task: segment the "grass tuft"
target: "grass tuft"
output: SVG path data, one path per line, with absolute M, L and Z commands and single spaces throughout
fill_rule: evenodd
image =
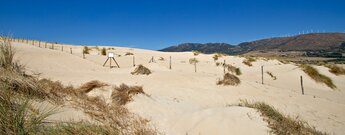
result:
M 248 66 L 252 66 L 252 62 L 255 62 L 257 60 L 255 58 L 251 57 L 244 57 L 246 58 L 242 63 Z
M 84 54 L 89 54 L 90 52 L 88 51 L 92 50 L 87 46 L 84 46 L 83 51 Z
M 336 87 L 331 79 L 328 77 L 319 73 L 318 70 L 313 67 L 309 65 L 302 65 L 300 66 L 304 72 L 314 80 L 317 82 L 326 84 L 329 87 L 333 89 L 337 88 Z
M 109 86 L 107 84 L 100 82 L 96 80 L 95 80 L 88 82 L 84 84 L 80 87 L 79 86 L 78 92 L 82 94 L 85 94 L 91 91 L 96 88 L 100 88 L 105 86 Z
M 345 69 L 341 67 L 334 64 L 326 64 L 328 65 L 324 65 L 328 68 L 329 68 L 329 72 L 330 72 L 336 75 L 345 75 Z
M 202 52 L 194 50 L 192 52 L 194 56 L 196 56 L 200 54 Z
M 145 94 L 145 92 L 143 90 L 142 86 L 129 86 L 125 84 L 121 84 L 119 87 L 115 86 L 111 96 L 113 100 L 113 103 L 118 103 L 120 105 L 124 105 L 129 102 L 132 101 L 132 97 L 137 94 Z
M 267 71 L 266 73 L 274 80 L 278 79 L 277 78 L 277 77 L 272 74 L 271 72 Z
M 322 135 L 327 134 L 319 131 L 318 131 L 313 127 L 309 126 L 306 122 L 286 116 L 285 116 L 278 111 L 274 108 L 262 102 L 252 103 L 254 104 L 249 103 L 246 101 L 242 101 L 242 103 L 240 103 L 240 106 L 243 106 L 256 109 L 257 110 L 261 113 L 264 118 L 264 120 L 268 122 L 269 128 L 271 128 L 271 132 L 274 134 L 284 135 L 288 134 L 305 135 L 309 134 L 318 135 Z
M 126 52 L 125 55 L 126 56 L 130 55 L 134 55 L 134 54 L 130 52 Z
M 140 65 L 137 66 L 133 72 L 130 73 L 133 75 L 148 75 L 152 73 L 149 69 L 144 66 L 140 64 Z
M 229 73 L 226 73 L 223 78 L 223 80 L 219 80 L 217 83 L 217 85 L 230 85 L 235 86 L 241 83 L 240 82 L 240 81 L 238 77 Z
M 224 66 L 226 67 L 229 72 L 234 73 L 237 75 L 241 75 L 242 73 L 240 69 L 240 68 L 233 66 L 230 64 L 225 64 Z
M 105 56 L 107 52 L 106 48 L 103 47 L 101 51 L 101 55 L 104 55 Z

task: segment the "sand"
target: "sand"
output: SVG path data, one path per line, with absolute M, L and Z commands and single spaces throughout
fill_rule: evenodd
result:
M 223 70 L 221 66 L 217 67 L 211 55 L 202 54 L 195 56 L 190 52 L 161 52 L 141 49 L 121 47 L 112 47 L 116 50 L 108 50 L 122 56 L 115 58 L 121 68 L 109 68 L 109 63 L 103 67 L 106 56 L 99 55 L 100 51 L 92 50 L 90 54 L 86 54 L 86 59 L 82 59 L 82 46 L 65 45 L 63 52 L 59 45 L 55 45 L 55 50 L 21 43 L 13 43 L 17 52 L 16 59 L 26 66 L 28 72 L 32 74 L 40 74 L 40 77 L 58 80 L 65 84 L 71 84 L 77 86 L 92 80 L 98 80 L 113 85 L 119 85 L 123 83 L 130 85 L 138 85 L 143 86 L 145 92 L 152 96 L 139 95 L 135 96 L 133 101 L 125 105 L 128 109 L 144 118 L 151 120 L 152 124 L 156 126 L 158 130 L 169 135 L 189 134 L 268 134 L 270 129 L 257 111 L 249 108 L 236 106 L 240 99 L 256 102 L 261 101 L 273 106 L 284 114 L 306 121 L 317 129 L 332 134 L 345 134 L 345 76 L 337 76 L 330 73 L 326 67 L 315 66 L 321 73 L 331 77 L 338 89 L 333 90 L 321 83 L 317 83 L 305 74 L 300 68 L 292 64 L 283 64 L 276 60 L 256 60 L 251 68 L 241 63 L 244 58 L 233 56 L 222 57 L 217 61 L 221 62 L 225 59 L 229 63 L 240 68 L 243 74 L 239 76 L 241 84 L 237 86 L 216 86 L 217 79 L 222 78 Z M 133 63 L 133 56 L 123 56 L 127 52 L 134 53 L 136 65 L 142 64 L 152 70 L 152 75 L 133 75 L 129 74 L 134 70 Z M 263 64 L 264 70 L 270 72 L 278 78 L 274 81 L 268 74 L 264 73 L 264 85 L 261 84 L 261 68 Z M 90 94 L 102 96 L 109 100 L 111 88 L 99 92 L 96 91 Z M 197 73 L 194 72 L 194 66 L 188 63 L 190 58 L 196 58 L 200 61 L 197 65 Z M 299 77 L 303 76 L 305 95 L 301 94 L 300 82 Z M 169 56 L 172 56 L 172 70 L 169 69 Z M 157 63 L 148 63 L 153 55 Z M 71 55 L 69 48 L 74 49 Z M 164 61 L 157 60 L 162 56 Z

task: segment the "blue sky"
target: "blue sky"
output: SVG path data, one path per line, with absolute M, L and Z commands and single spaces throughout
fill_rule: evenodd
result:
M 247 41 L 290 34 L 290 35 L 305 31 L 345 32 L 345 0 L 226 0 L 116 0 L 103 1 L 79 0 L 57 0 L 53 1 L 43 0 L 0 0 L 1 4 L 0 13 L 0 34 L 10 34 L 17 37 L 72 44 L 85 45 L 112 45 L 151 49 L 159 49 L 180 43 L 189 42 L 205 43 L 210 42 L 223 42 L 232 44 L 236 44 Z

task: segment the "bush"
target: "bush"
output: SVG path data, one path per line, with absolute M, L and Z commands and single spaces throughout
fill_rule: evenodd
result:
M 223 80 L 219 80 L 217 83 L 217 85 L 230 85 L 235 86 L 239 84 L 240 84 L 240 82 L 239 78 L 234 75 L 230 74 L 231 73 L 226 73 L 224 76 Z
M 328 65 L 324 65 L 329 68 L 329 72 L 330 72 L 336 75 L 345 75 L 345 69 L 334 64 L 330 65 L 332 64 L 326 64 Z
M 101 51 L 101 54 L 105 56 L 107 52 L 106 49 L 106 48 L 103 47 Z
M 121 84 L 119 87 L 115 86 L 113 91 L 111 95 L 112 99 L 114 103 L 117 103 L 121 105 L 124 105 L 129 102 L 132 101 L 132 96 L 136 95 L 137 94 L 145 94 L 145 92 L 143 90 L 142 86 L 128 86 L 125 84 Z
M 139 66 L 138 64 L 138 68 L 137 66 L 134 71 L 130 73 L 133 75 L 139 75 L 139 74 L 143 75 L 147 75 L 151 74 L 151 71 L 147 68 L 144 66 L 140 64 Z
M 134 55 L 134 54 L 130 52 L 126 52 L 125 55 L 125 56 L 130 55 Z
M 229 72 L 234 73 L 237 75 L 241 75 L 242 73 L 240 69 L 240 68 L 233 66 L 229 64 L 225 64 L 224 66 L 226 67 Z
M 88 46 L 84 46 L 83 51 L 84 54 L 89 54 L 91 52 L 88 52 L 92 49 L 88 48 Z
M 306 135 L 312 134 L 313 135 L 322 135 L 327 134 L 316 130 L 315 128 L 309 126 L 306 122 L 296 119 L 294 119 L 288 116 L 285 116 L 278 111 L 274 108 L 262 102 L 255 103 L 251 104 L 246 101 L 242 101 L 242 103 L 240 103 L 240 106 L 243 106 L 256 109 L 257 110 L 261 113 L 264 118 L 265 116 L 264 120 L 268 122 L 268 127 L 271 128 L 271 132 L 274 134 L 283 135 L 289 134 L 298 135 L 296 134 L 301 135 L 301 134 Z
M 319 73 L 318 70 L 308 65 L 302 65 L 300 66 L 304 72 L 314 80 L 317 82 L 326 84 L 329 87 L 333 89 L 337 88 L 336 87 L 333 83 L 333 81 L 328 77 Z
M 166 60 L 162 57 L 161 56 L 158 60 L 162 61 Z
M 194 50 L 192 52 L 194 56 L 196 56 L 200 54 L 202 52 Z
M 252 57 L 246 57 L 246 58 L 242 63 L 248 66 L 252 66 L 252 62 L 255 62 L 257 60 Z

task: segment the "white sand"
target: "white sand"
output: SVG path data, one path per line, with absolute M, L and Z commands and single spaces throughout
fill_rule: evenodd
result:
M 129 85 L 142 85 L 144 89 L 151 97 L 140 95 L 135 96 L 134 101 L 126 105 L 131 111 L 150 120 L 161 131 L 167 134 L 262 134 L 268 134 L 269 129 L 257 111 L 249 108 L 234 106 L 242 99 L 255 102 L 262 101 L 277 108 L 282 113 L 302 119 L 319 130 L 333 134 L 345 134 L 345 76 L 336 76 L 328 72 L 326 67 L 316 67 L 321 73 L 331 77 L 338 89 L 332 90 L 323 84 L 317 83 L 310 78 L 295 65 L 280 63 L 276 60 L 266 61 L 259 60 L 249 67 L 241 63 L 244 58 L 229 56 L 225 57 L 226 61 L 240 68 L 243 74 L 239 77 L 242 83 L 238 86 L 216 86 L 217 79 L 222 77 L 223 71 L 222 67 L 216 67 L 211 55 L 203 55 L 193 56 L 191 52 L 175 53 L 159 52 L 155 51 L 117 47 L 112 51 L 123 56 L 115 57 L 121 68 L 102 67 L 106 57 L 99 55 L 97 51 L 92 51 L 90 55 L 86 55 L 86 59 L 82 59 L 82 46 L 65 46 L 63 53 L 57 44 L 55 50 L 19 43 L 14 43 L 17 50 L 17 57 L 20 62 L 25 65 L 30 73 L 41 73 L 42 77 L 58 80 L 66 84 L 78 85 L 93 80 L 99 80 L 114 85 L 125 83 Z M 135 69 L 132 65 L 132 56 L 124 56 L 127 51 L 135 54 L 136 64 L 142 64 L 153 71 L 152 75 L 144 76 L 136 76 L 129 74 Z M 265 65 L 263 70 L 272 72 L 278 79 L 274 80 L 265 73 L 264 78 L 264 85 L 261 84 L 261 65 Z M 197 73 L 194 73 L 194 66 L 188 63 L 188 59 L 195 57 L 200 61 L 197 65 Z M 304 77 L 305 96 L 301 94 L 299 75 Z M 99 94 L 109 99 L 110 87 L 108 91 Z M 169 70 L 169 56 L 172 56 L 172 70 Z M 157 63 L 148 63 L 153 55 Z M 73 54 L 69 54 L 69 47 L 73 47 Z M 158 57 L 164 57 L 166 61 L 159 61 Z M 224 57 L 217 61 L 222 62 Z M 97 95 L 97 92 L 92 94 Z

